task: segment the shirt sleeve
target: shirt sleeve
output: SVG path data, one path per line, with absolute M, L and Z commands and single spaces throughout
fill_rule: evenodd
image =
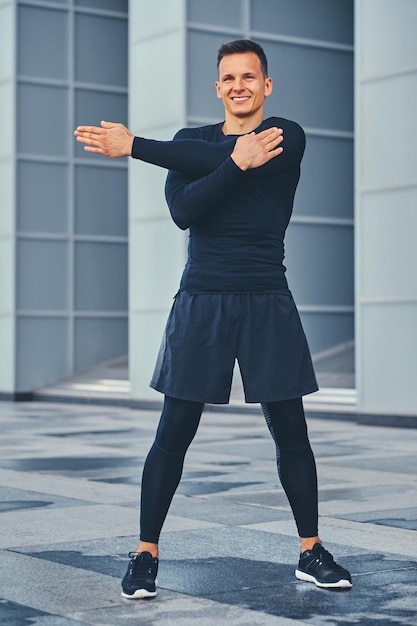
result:
M 214 171 L 232 153 L 237 137 L 218 143 L 202 140 L 195 137 L 195 129 L 182 129 L 177 133 L 172 141 L 158 141 L 141 137 L 135 137 L 133 143 L 131 157 L 174 171 L 178 171 L 190 175 L 202 176 Z
M 234 163 L 233 159 L 229 156 L 212 172 L 205 176 L 197 179 L 191 178 L 184 173 L 170 170 L 167 177 L 165 188 L 165 194 L 168 206 L 174 223 L 180 228 L 184 230 L 195 224 L 208 213 L 216 209 L 226 193 L 232 189 L 246 173 Z
M 288 120 L 284 120 L 280 118 L 268 118 L 265 128 L 274 127 L 283 128 L 283 140 L 280 145 L 283 149 L 282 153 L 278 155 L 262 166 L 251 171 L 255 173 L 255 177 L 273 172 L 277 173 L 294 168 L 299 168 L 301 162 L 304 154 L 306 142 L 305 135 L 303 128 L 295 122 Z

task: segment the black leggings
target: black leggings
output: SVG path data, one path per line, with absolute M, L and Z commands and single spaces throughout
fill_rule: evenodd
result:
M 161 530 L 174 494 L 181 478 L 185 454 L 195 436 L 205 404 L 166 397 L 155 439 L 146 459 L 142 477 L 140 535 L 142 541 L 158 543 Z M 315 537 L 318 533 L 317 476 L 314 458 L 309 442 L 302 401 L 298 399 L 267 403 L 262 405 L 266 421 L 276 446 L 278 473 L 291 507 L 300 537 Z

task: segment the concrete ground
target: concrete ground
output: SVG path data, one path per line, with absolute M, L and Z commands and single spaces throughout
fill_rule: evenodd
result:
M 95 625 L 198 626 L 226 623 L 230 626 L 289 625 L 297 624 L 383 626 L 398 624 L 417 625 L 417 429 L 389 428 L 315 418 L 309 420 L 310 437 L 317 461 L 320 491 L 320 528 L 323 541 L 340 563 L 353 571 L 353 590 L 345 591 L 322 590 L 293 576 L 299 550 L 294 523 L 276 474 L 273 446 L 261 414 L 206 412 L 187 459 L 183 478 L 162 535 L 158 598 L 145 601 L 130 601 L 120 598 L 120 580 L 128 564 L 127 553 L 135 547 L 138 522 L 138 500 L 141 469 L 159 417 L 157 412 L 120 407 L 43 403 L 0 403 L 0 624 L 10 626 L 36 625 L 47 626 Z

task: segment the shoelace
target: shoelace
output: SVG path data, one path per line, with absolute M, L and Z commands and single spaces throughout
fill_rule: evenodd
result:
M 146 574 L 153 575 L 152 567 L 153 563 L 153 559 L 151 564 L 147 559 L 146 562 L 142 555 L 137 555 L 133 552 L 129 552 L 129 556 L 131 559 L 131 564 L 130 571 L 131 575 L 136 575 L 134 576 L 142 575 Z

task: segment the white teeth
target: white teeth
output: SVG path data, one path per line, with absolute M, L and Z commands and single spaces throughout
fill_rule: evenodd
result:
M 248 100 L 250 98 L 248 97 L 236 97 L 232 98 L 234 100 L 232 101 L 239 102 L 243 102 Z

